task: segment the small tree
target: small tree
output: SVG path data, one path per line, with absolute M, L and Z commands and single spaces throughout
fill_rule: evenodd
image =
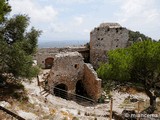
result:
M 151 40 L 153 39 L 143 34 L 138 31 L 135 32 L 130 30 L 129 33 L 129 40 L 135 42 L 139 42 L 137 41 L 142 40 L 143 41 L 147 39 L 147 40 Z
M 9 6 L 8 1 L 4 0 L 1 0 L 0 3 L 0 22 L 1 24 L 4 20 L 5 22 L 5 18 L 7 14 L 11 11 L 11 7 Z
M 129 81 L 139 83 L 141 83 L 144 87 L 146 93 L 150 99 L 150 104 L 155 111 L 156 99 L 159 95 L 160 96 L 160 50 L 160 43 L 158 42 L 154 42 L 150 40 L 146 40 L 148 41 L 139 42 L 132 45 L 131 47 L 122 49 L 113 50 L 108 53 L 109 59 L 109 63 L 102 64 L 100 68 L 97 70 L 98 74 L 102 79 L 106 80 L 110 79 L 120 81 Z

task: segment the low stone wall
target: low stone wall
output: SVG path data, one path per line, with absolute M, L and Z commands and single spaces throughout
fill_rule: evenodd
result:
M 99 79 L 96 72 L 93 68 L 91 64 L 89 64 L 85 63 L 84 66 L 84 79 L 83 84 L 84 82 L 84 86 L 86 89 L 87 93 L 89 96 L 90 97 L 95 100 L 98 101 L 98 99 L 99 99 L 101 95 L 101 90 L 102 92 L 101 87 L 101 79 Z

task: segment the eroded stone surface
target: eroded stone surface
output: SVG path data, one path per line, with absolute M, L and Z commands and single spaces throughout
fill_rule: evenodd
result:
M 97 101 L 101 94 L 101 81 L 98 77 L 91 64 L 85 64 L 83 60 L 83 58 L 81 54 L 77 52 L 69 52 L 63 53 L 65 52 L 61 53 L 60 53 L 55 56 L 54 64 L 49 74 L 48 81 L 48 83 L 51 93 L 55 94 L 54 93 L 54 88 L 58 85 L 63 84 L 66 86 L 66 90 L 70 93 L 75 94 L 76 92 L 76 86 L 78 81 L 82 81 L 82 83 L 87 94 L 89 96 L 93 99 Z
M 54 64 L 51 70 L 49 75 L 48 82 L 50 87 L 50 91 L 52 92 L 54 87 L 57 85 L 62 83 L 66 85 L 68 91 L 73 92 L 75 91 L 75 87 L 76 83 L 78 80 L 82 80 L 83 78 L 84 70 L 83 72 L 84 66 L 83 57 L 77 52 L 68 52 L 66 53 L 60 53 L 55 56 Z
M 42 48 L 38 49 L 37 53 L 35 57 L 36 61 L 37 59 L 37 64 L 43 68 L 46 68 L 46 59 L 49 58 L 53 58 L 53 64 L 54 62 L 55 55 L 56 55 L 61 52 L 77 52 L 81 53 L 84 58 L 85 63 L 86 62 L 89 62 L 89 48 L 83 47 L 68 47 L 66 48 Z
M 93 68 L 94 67 L 90 64 L 86 64 L 85 62 L 84 67 L 84 85 L 86 89 L 88 95 L 92 98 L 97 101 L 100 97 L 101 95 L 101 91 L 102 93 L 101 88 L 101 79 L 98 78 L 97 74 Z
M 100 64 L 100 63 L 107 62 L 108 59 L 107 52 L 114 49 L 127 47 L 129 43 L 129 30 L 121 26 L 120 24 L 116 23 L 101 23 L 99 27 L 95 28 L 90 34 L 90 47 L 88 48 L 84 47 L 68 48 L 51 48 L 39 49 L 37 56 L 37 60 L 38 64 L 44 68 L 51 68 L 51 70 L 48 78 L 47 78 L 50 91 L 54 94 L 54 89 L 57 85 L 61 84 L 65 85 L 64 89 L 71 93 L 76 93 L 76 85 L 80 80 L 82 83 L 86 93 L 92 98 L 96 100 L 100 97 L 101 91 L 101 81 L 97 76 L 96 72 L 93 70 L 98 68 Z M 86 64 L 83 60 L 87 59 L 85 58 L 90 59 L 91 66 L 90 64 Z M 72 52 L 74 51 L 79 51 L 77 52 Z M 93 65 L 94 69 L 92 67 Z
M 126 28 L 122 27 L 117 23 L 102 23 L 99 27 L 95 28 L 90 34 L 90 61 L 92 65 L 93 65 L 95 69 L 98 68 L 100 63 L 102 62 L 106 62 L 107 60 L 107 51 L 119 48 L 122 48 L 127 47 L 128 43 L 129 36 L 129 32 Z

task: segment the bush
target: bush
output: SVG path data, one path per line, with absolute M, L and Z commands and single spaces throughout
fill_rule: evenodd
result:
M 98 99 L 98 103 L 104 103 L 105 102 L 105 98 L 107 98 L 103 95 L 100 95 L 102 96 Z
M 80 120 L 76 117 L 72 117 L 74 118 L 71 120 Z

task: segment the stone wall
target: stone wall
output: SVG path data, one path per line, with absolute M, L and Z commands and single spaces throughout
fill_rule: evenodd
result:
M 97 101 L 100 97 L 101 95 L 101 78 L 100 80 L 97 76 L 97 74 L 93 68 L 94 67 L 90 64 L 84 64 L 84 81 L 83 79 L 84 86 L 86 89 L 87 93 L 89 96 L 90 97 L 95 100 Z
M 36 55 L 37 59 L 36 57 L 37 63 L 41 68 L 46 68 L 45 65 L 45 60 L 48 58 L 54 58 L 57 53 L 37 53 L 37 57 Z M 53 60 L 53 62 L 54 62 L 54 61 Z
M 101 94 L 101 81 L 98 77 L 91 64 L 85 64 L 83 60 L 83 58 L 81 54 L 77 52 L 65 52 L 55 55 L 54 64 L 51 69 L 49 75 L 47 79 L 48 80 L 48 84 L 50 91 L 50 92 L 54 94 L 54 89 L 57 85 L 64 84 L 67 88 L 68 93 L 75 94 L 78 89 L 77 86 L 79 81 L 81 81 L 83 85 L 81 89 L 83 92 L 83 88 L 84 89 L 88 96 L 96 101 L 97 101 Z
M 68 52 L 66 53 L 60 53 L 56 55 L 55 56 L 54 65 L 53 65 L 51 70 L 49 74 L 48 80 L 48 84 L 50 88 L 50 91 L 53 92 L 54 87 L 57 85 L 62 83 L 66 85 L 68 89 L 68 92 L 73 93 L 75 93 L 76 85 L 77 81 L 83 79 L 84 71 L 84 65 L 83 58 L 81 54 L 77 52 Z
M 101 62 L 106 62 L 107 60 L 107 51 L 119 48 L 123 48 L 127 46 L 128 44 L 129 35 L 129 31 L 126 28 L 122 27 L 117 23 L 103 23 L 98 27 L 93 30 L 90 34 L 90 62 L 94 67 L 96 70 Z
M 38 49 L 37 53 L 35 57 L 36 57 L 37 63 L 40 67 L 41 65 L 41 68 L 45 68 L 45 59 L 52 57 L 53 59 L 55 56 L 55 55 L 61 52 L 76 52 L 76 51 L 80 53 L 81 53 L 84 58 L 85 63 L 86 62 L 89 62 L 89 48 L 83 47 L 68 47 L 66 48 L 42 48 Z

